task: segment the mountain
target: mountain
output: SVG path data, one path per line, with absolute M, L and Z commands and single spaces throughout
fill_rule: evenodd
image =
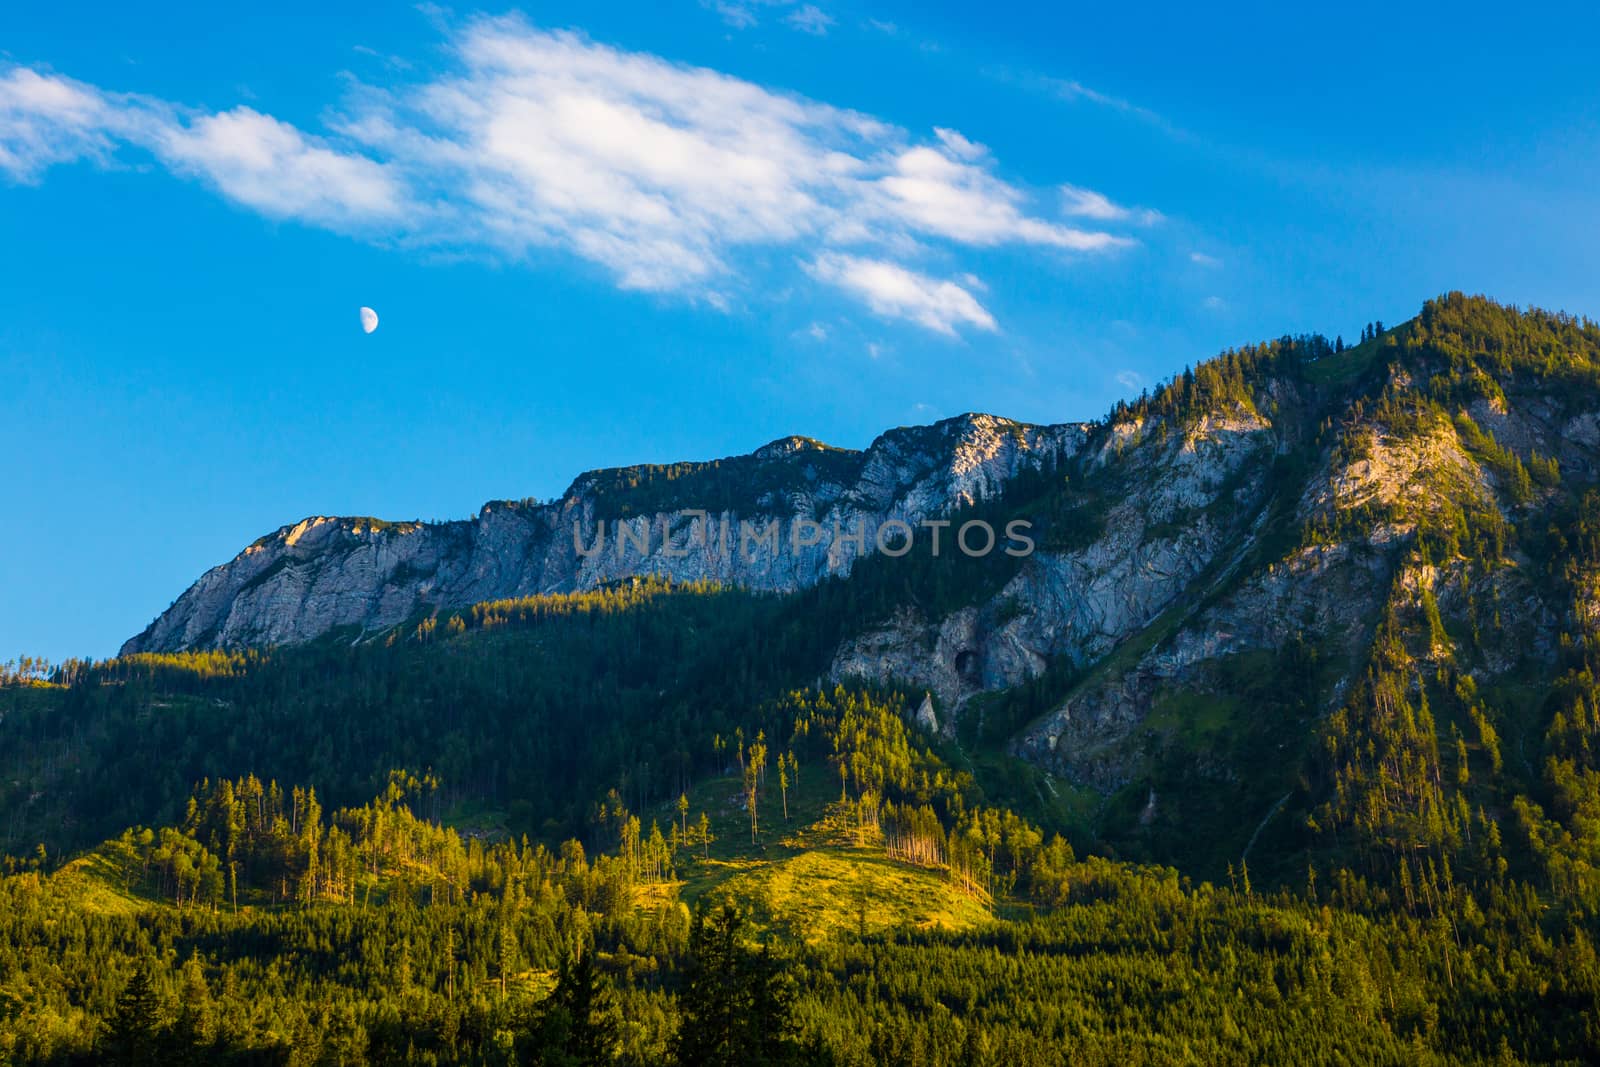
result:
M 957 516 L 1023 517 L 1036 532 L 1037 549 L 1023 559 L 1000 561 L 948 603 L 924 603 L 923 577 L 854 614 L 827 662 L 827 678 L 899 685 L 934 697 L 930 718 L 952 736 L 962 720 L 1048 772 L 1107 795 L 1149 776 L 1149 744 L 1194 729 L 1195 700 L 1208 700 L 1212 735 L 1238 727 L 1242 665 L 1269 679 L 1280 670 L 1308 671 L 1293 735 L 1273 741 L 1299 753 L 1312 726 L 1357 680 L 1383 610 L 1415 611 L 1424 592 L 1449 613 L 1468 609 L 1474 582 L 1502 597 L 1499 625 L 1516 628 L 1518 656 L 1491 645 L 1453 651 L 1455 669 L 1502 674 L 1528 654 L 1550 655 L 1563 617 L 1539 578 L 1548 561 L 1523 559 L 1513 544 L 1499 562 L 1458 558 L 1469 526 L 1507 530 L 1593 482 L 1600 459 L 1600 402 L 1588 377 L 1594 332 L 1576 319 L 1514 310 L 1457 294 L 1429 303 L 1417 319 L 1346 349 L 1319 338 L 1288 338 L 1227 353 L 1095 423 L 1032 426 L 978 414 L 884 434 L 862 453 L 794 437 L 724 461 L 612 469 L 581 475 L 557 502 L 489 503 L 474 520 L 436 525 L 316 517 L 281 529 L 205 575 L 123 652 L 259 646 L 310 640 L 345 626 L 356 641 L 418 617 L 508 597 L 588 590 L 641 574 L 791 593 L 825 580 L 847 580 L 885 523 Z M 701 531 L 774 523 L 780 535 L 745 552 Z M 1448 527 L 1457 558 L 1420 562 L 1416 545 Z M 816 521 L 816 544 L 797 546 L 791 535 L 800 522 Z M 1150 823 L 1164 799 L 1146 789 L 1140 815 Z M 882 586 L 883 558 L 856 586 Z M 1224 776 L 1260 780 L 1255 769 L 1234 765 Z M 865 546 L 840 534 L 866 529 Z
M 860 453 L 795 436 L 723 461 L 601 470 L 580 476 L 559 500 L 488 503 L 474 520 L 437 524 L 313 518 L 279 529 L 205 575 L 122 651 L 137 653 L 294 646 L 334 634 L 359 645 L 500 600 L 598 590 L 640 576 L 787 595 L 787 618 L 809 620 L 821 657 L 795 664 L 796 678 L 895 686 L 929 698 L 922 719 L 950 738 L 1018 756 L 1077 790 L 1129 798 L 1121 820 L 1181 847 L 1193 826 L 1159 784 L 1200 774 L 1217 820 L 1230 809 L 1266 814 L 1285 793 L 1298 793 L 1318 724 L 1359 685 L 1385 617 L 1411 631 L 1425 614 L 1433 631 L 1415 660 L 1485 681 L 1554 667 L 1561 633 L 1572 621 L 1563 560 L 1546 558 L 1547 527 L 1593 487 L 1600 464 L 1599 349 L 1590 323 L 1454 294 L 1428 303 L 1416 319 L 1347 348 L 1318 337 L 1286 338 L 1225 353 L 1095 422 L 1035 427 L 979 414 L 887 432 Z M 925 522 L 1026 522 L 1033 552 L 969 559 L 947 543 L 933 559 Z M 901 522 L 916 532 L 907 556 L 877 552 L 877 531 Z M 773 526 L 771 541 L 740 535 Z
M 122 654 L 270 645 L 311 640 L 339 626 L 381 631 L 423 611 L 467 607 L 478 602 L 533 594 L 581 591 L 633 576 L 650 575 L 677 581 L 718 581 L 761 590 L 792 591 L 829 576 L 848 574 L 863 546 L 850 536 L 865 531 L 867 547 L 887 522 L 918 522 L 994 494 L 1020 471 L 1061 462 L 1080 448 L 1088 428 L 1080 425 L 1035 426 L 971 413 L 929 426 L 889 430 L 864 451 L 838 449 L 805 437 L 783 437 L 747 455 L 708 462 L 634 466 L 582 474 L 557 501 L 491 501 L 471 520 L 444 523 L 390 522 L 368 518 L 309 517 L 256 541 L 232 560 L 209 571 L 141 634 L 124 643 Z M 772 522 L 778 525 L 776 546 L 761 537 Z M 796 536 L 796 524 L 810 521 L 819 528 Z
M 981 415 L 885 434 L 861 453 L 790 437 L 743 458 L 587 473 L 558 502 L 491 504 L 473 521 L 434 525 L 323 518 L 284 528 L 208 574 L 116 659 L 0 672 L 0 844 L 10 876 L 1 882 L 0 1058 L 92 1057 L 142 1009 L 131 960 L 159 971 L 187 1007 L 144 1037 L 239 1059 L 318 1048 L 323 1058 L 507 1063 L 569 1033 L 573 950 L 593 953 L 633 1024 L 602 1058 L 660 1063 L 731 989 L 759 988 L 775 1042 L 806 1062 L 1593 1062 L 1600 954 L 1600 325 L 1450 293 L 1392 330 L 1370 325 L 1357 345 L 1300 335 L 1227 351 L 1092 423 L 1032 427 Z M 1031 551 L 949 552 L 956 530 L 1023 524 Z M 777 532 L 748 558 L 692 536 L 723 521 Z M 686 913 L 727 902 L 750 924 L 743 935 Z M 801 1022 L 787 1017 L 771 953 L 786 959 Z
M 599 589 L 639 575 L 788 594 L 790 616 L 808 618 L 827 646 L 795 675 L 928 693 L 922 721 L 980 750 L 1003 750 L 1100 800 L 1099 829 L 1155 858 L 1191 855 L 1202 829 L 1241 850 L 1244 834 L 1292 797 L 1283 826 L 1305 818 L 1319 725 L 1359 688 L 1384 620 L 1412 635 L 1425 621 L 1429 642 L 1408 652 L 1416 665 L 1485 683 L 1554 671 L 1562 632 L 1573 624 L 1567 560 L 1548 557 L 1547 527 L 1593 487 L 1600 467 L 1600 346 L 1589 322 L 1453 294 L 1427 304 L 1416 319 L 1347 348 L 1318 337 L 1290 337 L 1225 353 L 1093 423 L 1032 426 L 978 414 L 886 433 L 860 453 L 793 436 L 734 459 L 585 473 L 556 502 L 493 502 L 471 521 L 431 524 L 314 518 L 281 529 L 205 575 L 123 653 L 293 645 L 337 631 L 356 643 L 499 599 Z M 950 548 L 931 560 L 925 521 L 1027 522 L 1034 551 L 969 560 Z M 916 529 L 909 556 L 877 553 L 875 531 L 898 521 Z M 740 544 L 739 530 L 772 524 L 779 536 Z M 811 521 L 814 545 L 792 537 Z

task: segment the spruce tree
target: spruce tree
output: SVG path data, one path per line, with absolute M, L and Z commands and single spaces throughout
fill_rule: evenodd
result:
M 584 1067 L 612 1062 L 620 1034 L 611 989 L 593 967 L 593 948 L 574 957 L 564 955 L 559 964 L 557 983 L 535 1033 L 535 1062 L 567 1064 Z
M 131 1067 L 154 1067 L 164 1061 L 161 1039 L 163 1031 L 162 1005 L 155 991 L 150 960 L 142 960 L 119 996 L 113 1013 L 107 1024 L 101 1050 L 107 1061 Z
M 716 1067 L 754 1063 L 771 1064 L 795 1061 L 799 1053 L 792 1016 L 794 991 L 784 963 L 766 947 L 754 953 L 742 943 L 743 918 L 732 904 L 725 904 L 715 911 L 697 913 L 691 928 L 685 983 L 679 997 L 681 1022 L 673 1044 L 675 1059 L 685 1067 Z

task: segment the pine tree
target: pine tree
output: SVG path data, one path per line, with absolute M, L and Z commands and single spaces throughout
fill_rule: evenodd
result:
M 793 989 L 782 963 L 767 947 L 753 954 L 742 943 L 743 918 L 730 903 L 716 910 L 697 914 L 691 928 L 685 982 L 679 998 L 681 1022 L 673 1043 L 674 1058 L 685 1067 L 719 1067 L 753 1063 L 772 1064 L 793 1061 L 797 1056 L 793 1016 Z
M 192 1058 L 200 1055 L 200 1050 L 211 1043 L 215 1035 L 214 1006 L 199 955 L 194 952 L 184 965 L 181 974 L 179 1011 L 173 1026 L 173 1044 L 178 1048 L 187 1050 Z
M 789 784 L 787 757 L 781 753 L 778 762 L 780 791 L 782 800 L 783 816 L 786 823 L 789 818 L 787 807 L 787 791 Z
M 155 991 L 150 960 L 142 960 L 119 996 L 102 1042 L 102 1051 L 109 1061 L 133 1067 L 156 1066 L 164 1061 L 161 1039 L 164 1027 L 161 1002 Z
M 620 1030 L 613 995 L 607 982 L 594 969 L 591 949 L 576 956 L 564 955 L 559 963 L 557 984 L 535 1034 L 539 1062 L 551 1062 L 550 1052 L 560 1052 L 559 1062 L 585 1066 L 611 1063 L 617 1046 Z

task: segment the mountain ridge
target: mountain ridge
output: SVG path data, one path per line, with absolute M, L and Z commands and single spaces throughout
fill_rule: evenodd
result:
M 927 425 L 889 429 L 863 450 L 839 449 L 799 435 L 777 439 L 748 454 L 711 461 L 604 468 L 580 474 L 554 502 L 491 500 L 472 518 L 439 523 L 396 522 L 365 517 L 310 516 L 259 538 L 231 560 L 210 569 L 138 635 L 123 644 L 121 655 L 308 641 L 340 625 L 382 630 L 418 612 L 522 595 L 577 591 L 644 574 L 684 581 L 713 580 L 784 593 L 848 571 L 862 552 L 848 535 L 893 520 L 911 523 L 993 495 L 1019 471 L 1069 455 L 1086 435 L 1086 424 L 1033 425 L 976 412 Z M 702 533 L 700 551 L 688 554 L 683 526 L 698 520 L 716 526 L 780 522 L 780 541 L 795 544 L 794 523 L 809 519 L 822 527 L 818 541 L 789 552 L 717 553 Z M 598 527 L 625 523 L 632 539 L 613 534 L 609 548 L 594 540 Z M 657 531 L 670 531 L 678 541 L 670 549 Z

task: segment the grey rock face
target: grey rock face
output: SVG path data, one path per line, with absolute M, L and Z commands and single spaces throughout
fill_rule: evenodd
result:
M 1064 657 L 1080 667 L 1101 657 L 1123 640 L 1148 626 L 1230 550 L 1229 535 L 1243 531 L 1238 518 L 1215 518 L 1258 492 L 1276 444 L 1271 423 L 1253 412 L 1243 410 L 1202 420 L 1183 434 L 1163 435 L 1158 427 L 1129 424 L 1110 427 L 1094 458 L 1095 464 L 1119 464 L 1128 482 L 1141 488 L 1110 505 L 1100 535 L 1085 547 L 1069 550 L 1043 547 L 1026 560 L 1015 578 L 989 602 L 931 621 L 904 611 L 888 625 L 852 639 L 839 650 L 832 667 L 834 677 L 893 678 L 934 693 L 947 708 L 956 708 L 979 692 L 1008 688 L 1038 675 L 1052 658 Z
M 1185 618 L 1166 641 L 1158 643 L 1122 669 L 1091 680 L 1059 706 L 1024 730 L 1013 742 L 1012 749 L 1037 764 L 1105 791 L 1124 785 L 1127 769 L 1138 764 L 1122 747 L 1164 692 L 1183 687 L 1206 665 L 1239 652 L 1280 649 L 1301 634 L 1330 636 L 1344 653 L 1350 653 L 1367 640 L 1391 578 L 1390 557 L 1371 546 L 1342 544 L 1301 549 L 1285 560 L 1244 576 L 1214 603 Z
M 806 438 L 783 438 L 750 455 L 712 463 L 590 472 L 578 478 L 560 500 L 551 503 L 493 502 L 472 519 L 441 524 L 387 523 L 369 519 L 314 517 L 283 527 L 207 573 L 121 651 L 125 653 L 273 645 L 311 640 L 341 626 L 380 631 L 422 611 L 465 606 L 490 599 L 589 589 L 614 580 L 649 574 L 678 581 L 710 580 L 762 590 L 793 591 L 832 575 L 847 574 L 887 522 L 917 523 L 994 494 L 1022 470 L 1070 458 L 1083 448 L 1092 427 L 1078 424 L 1034 426 L 986 415 L 966 415 L 929 426 L 888 431 L 862 452 L 833 449 Z
M 1329 541 L 1251 555 L 1266 517 L 1230 535 L 1233 549 L 1213 553 L 1213 566 L 1169 618 L 1092 672 L 1064 700 L 1013 738 L 1012 751 L 1051 771 L 1107 792 L 1128 783 L 1139 770 L 1139 732 L 1164 696 L 1206 688 L 1211 668 L 1239 653 L 1283 650 L 1289 642 L 1307 638 L 1333 662 L 1355 666 L 1388 602 L 1395 598 L 1420 616 L 1422 590 L 1431 590 L 1446 614 L 1459 619 L 1471 611 L 1464 562 L 1402 570 L 1401 553 L 1418 525 L 1452 507 L 1502 508 L 1494 471 L 1468 452 L 1454 423 L 1442 421 L 1398 432 L 1372 419 L 1346 436 L 1346 447 L 1324 449 L 1293 507 L 1293 526 L 1340 531 Z M 1595 421 L 1587 415 L 1569 419 L 1549 398 L 1533 396 L 1511 406 L 1476 402 L 1469 414 L 1521 456 L 1558 453 L 1563 464 L 1592 470 L 1594 441 L 1581 432 Z M 1483 650 L 1480 661 L 1469 665 L 1448 649 L 1434 650 L 1442 659 L 1493 675 L 1508 671 L 1525 651 L 1545 656 L 1554 645 L 1557 621 L 1514 566 L 1475 579 L 1477 596 L 1496 605 L 1508 628 L 1521 636 L 1512 648 Z M 1388 518 L 1340 526 L 1338 519 L 1372 507 Z M 1234 497 L 1248 512 L 1258 498 L 1247 475 Z M 1347 673 L 1327 696 L 1337 704 L 1351 679 Z M 1206 544 L 1203 526 L 1192 530 Z

